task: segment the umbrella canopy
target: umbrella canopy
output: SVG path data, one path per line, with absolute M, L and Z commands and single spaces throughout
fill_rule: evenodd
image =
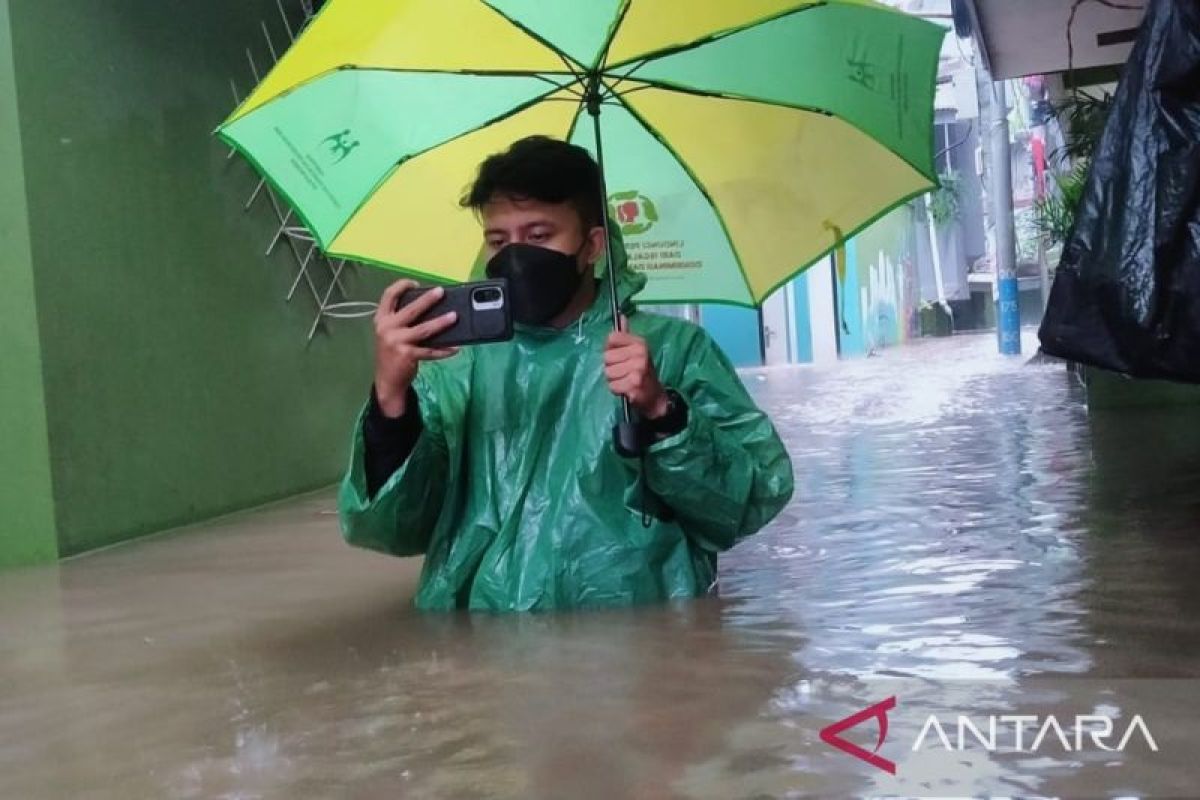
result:
M 751 306 L 882 213 L 936 185 L 932 136 L 933 95 L 944 28 L 866 0 L 396 0 L 332 0 L 217 134 L 253 162 L 295 209 L 327 253 L 444 281 L 467 280 L 480 271 L 478 222 L 457 203 L 481 160 L 525 136 L 544 133 L 602 151 L 611 215 L 625 237 L 631 264 L 650 278 L 639 302 L 718 302 Z

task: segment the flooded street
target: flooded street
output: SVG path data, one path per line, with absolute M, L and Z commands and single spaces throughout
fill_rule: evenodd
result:
M 924 342 L 825 368 L 785 368 L 748 373 L 745 382 L 775 420 L 796 465 L 796 498 L 775 523 L 722 558 L 721 597 L 676 606 L 598 613 L 521 616 L 416 613 L 410 606 L 420 564 L 349 549 L 338 537 L 332 490 L 45 568 L 0 574 L 0 797 L 715 798 L 890 796 L 1200 796 L 1200 586 L 1200 408 L 1087 413 L 1082 390 L 1061 365 L 1030 365 L 997 356 L 995 338 L 987 335 Z M 945 748 L 934 733 L 913 747 L 931 714 L 941 719 L 954 746 L 959 715 L 1054 715 L 1065 729 L 1081 714 L 1116 719 L 1110 750 L 1050 734 L 1033 749 L 1034 722 L 1020 752 L 1005 733 L 996 747 Z M 872 719 L 844 736 L 895 764 L 894 775 L 821 741 L 819 730 L 888 697 L 897 698 L 883 744 Z M 1139 733 L 1116 747 L 1135 714 L 1141 716 L 1158 749 Z

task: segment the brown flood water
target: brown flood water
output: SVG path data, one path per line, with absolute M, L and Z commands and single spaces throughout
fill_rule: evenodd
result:
M 827 369 L 780 369 L 745 376 L 749 387 L 775 418 L 795 461 L 796 500 L 769 528 L 722 558 L 721 598 L 631 611 L 527 616 L 420 614 L 409 608 L 420 564 L 352 550 L 340 543 L 330 490 L 46 568 L 0 573 L 0 798 L 753 798 L 878 796 L 1199 796 L 1200 788 L 1200 457 L 1200 408 L 1088 416 L 1074 380 L 1059 366 L 1028 366 L 996 356 L 994 338 L 983 336 L 921 343 Z M 1126 750 L 1066 750 L 1056 738 L 1034 750 L 911 748 L 927 715 L 1017 714 L 1114 716 L 1118 735 L 1140 714 L 1159 749 L 1134 736 Z M 898 699 L 880 755 L 897 764 L 894 776 L 822 743 L 818 730 L 890 695 Z M 871 751 L 878 730 L 870 720 L 844 735 Z

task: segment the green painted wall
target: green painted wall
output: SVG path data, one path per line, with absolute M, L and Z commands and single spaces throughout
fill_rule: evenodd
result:
M 278 12 L 270 0 L 173 3 L 150 0 L 98 3 L 81 0 L 10 0 L 33 267 L 37 293 L 47 421 L 60 552 L 66 555 L 331 483 L 343 466 L 350 425 L 370 382 L 370 326 L 363 322 L 336 322 L 306 345 L 314 307 L 306 296 L 283 302 L 295 271 L 281 248 L 271 260 L 262 256 L 274 222 L 265 202 L 246 215 L 241 208 L 257 179 L 244 163 L 229 160 L 210 132 L 232 107 L 231 76 L 244 94 L 250 84 L 245 48 L 251 46 L 261 67 L 268 61 L 259 21 L 268 20 L 278 43 L 284 38 Z M 364 274 L 349 283 L 356 297 L 373 298 L 385 281 L 383 274 Z
M 49 560 L 57 555 L 42 377 L 42 366 L 29 239 L 21 140 L 17 124 L 17 98 L 11 46 L 8 0 L 0 0 L 0 288 L 0 340 L 4 355 L 0 365 L 0 525 L 0 567 Z
M 1132 379 L 1123 375 L 1092 367 L 1082 367 L 1087 388 L 1088 407 L 1092 411 L 1106 411 L 1132 409 L 1166 409 L 1176 407 L 1183 407 L 1191 410 L 1193 423 L 1200 422 L 1200 386 L 1157 380 Z

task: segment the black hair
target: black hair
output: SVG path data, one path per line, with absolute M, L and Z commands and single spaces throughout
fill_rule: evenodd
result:
M 498 196 L 521 200 L 531 199 L 549 203 L 570 203 L 580 216 L 585 233 L 593 227 L 601 225 L 604 202 L 600 169 L 597 163 L 586 149 L 552 137 L 537 135 L 517 140 L 505 151 L 488 157 L 481 164 L 475 181 L 461 200 L 461 205 L 479 212 L 487 202 Z

